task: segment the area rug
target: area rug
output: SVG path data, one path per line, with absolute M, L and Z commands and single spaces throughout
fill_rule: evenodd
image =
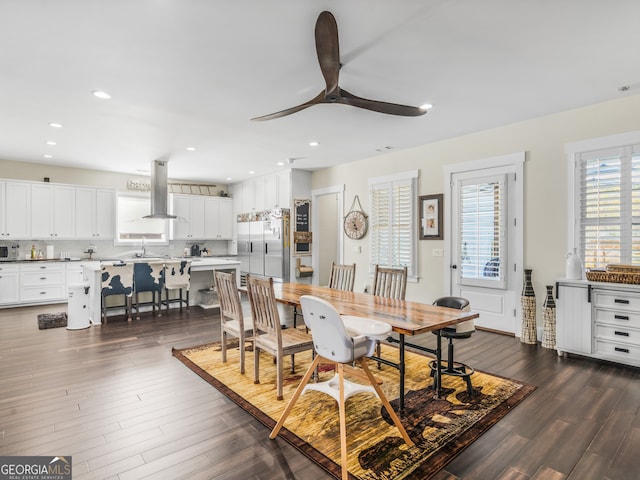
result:
M 442 398 L 435 398 L 427 363 L 430 359 L 420 354 L 406 351 L 406 385 L 405 408 L 400 418 L 415 446 L 410 448 L 404 442 L 379 400 L 372 394 L 360 393 L 349 398 L 346 402 L 348 454 L 348 470 L 352 479 L 377 480 L 428 479 L 440 470 L 458 454 L 503 417 L 516 405 L 533 391 L 535 387 L 516 381 L 476 371 L 472 376 L 472 383 L 477 393 L 470 397 L 463 380 L 453 377 L 445 376 Z M 295 374 L 290 374 L 290 359 L 285 360 L 284 401 L 276 401 L 276 372 L 273 358 L 262 352 L 260 362 L 260 384 L 253 383 L 253 354 L 249 344 L 246 349 L 246 374 L 239 374 L 239 350 L 236 345 L 228 350 L 228 363 L 222 363 L 220 344 L 216 343 L 172 351 L 174 356 L 270 429 L 273 428 L 312 360 L 310 352 L 295 355 Z M 278 435 L 337 478 L 341 478 L 338 407 L 335 401 L 327 395 L 316 391 L 307 391 L 299 399 Z M 397 412 L 398 406 L 398 370 L 383 365 L 381 370 L 370 360 L 370 369 L 382 383 L 382 389 Z M 397 361 L 398 349 L 383 344 L 383 356 Z M 320 381 L 330 379 L 335 373 L 328 366 L 320 368 Z M 266 439 L 270 432 L 264 432 Z

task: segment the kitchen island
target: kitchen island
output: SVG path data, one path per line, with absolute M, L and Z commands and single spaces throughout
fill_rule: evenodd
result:
M 204 290 L 209 291 L 214 282 L 213 272 L 216 270 L 235 271 L 238 282 L 240 277 L 239 269 L 240 265 L 239 261 L 223 259 L 214 257 L 190 257 L 186 258 L 176 258 L 171 260 L 191 260 L 190 305 L 200 305 L 206 308 L 218 307 L 217 303 L 212 303 L 204 298 L 205 296 L 199 291 Z M 89 284 L 90 309 L 89 314 L 91 324 L 98 325 L 102 324 L 101 311 L 101 265 L 106 264 L 123 263 L 119 260 L 117 261 L 91 262 L 84 265 L 84 276 Z M 153 258 L 136 258 L 127 260 L 125 262 L 159 261 L 163 259 Z M 142 307 L 142 311 L 152 307 Z M 116 309 L 115 314 L 119 314 Z

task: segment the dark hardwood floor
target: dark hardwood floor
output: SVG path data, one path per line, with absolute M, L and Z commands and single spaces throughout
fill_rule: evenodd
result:
M 269 431 L 171 356 L 171 347 L 183 348 L 220 339 L 217 311 L 192 308 L 190 315 L 172 310 L 170 314 L 153 318 L 149 314 L 132 323 L 115 319 L 106 326 L 74 331 L 63 328 L 37 330 L 37 313 L 65 311 L 66 305 L 0 310 L 0 455 L 72 455 L 74 479 L 293 479 L 308 480 L 332 478 L 281 439 L 268 440 Z M 537 390 L 441 471 L 436 479 L 576 479 L 640 479 L 640 370 L 579 358 L 559 358 L 554 351 L 520 343 L 516 338 L 478 330 L 469 340 L 456 341 L 456 357 L 479 369 L 536 384 Z M 424 345 L 433 342 L 433 334 L 420 337 Z

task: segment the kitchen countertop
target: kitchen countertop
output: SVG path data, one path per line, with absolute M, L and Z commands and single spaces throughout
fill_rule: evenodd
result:
M 0 263 L 28 263 L 49 262 L 65 262 L 88 261 L 95 261 L 93 260 L 77 258 L 61 259 L 28 259 L 6 260 L 0 260 Z

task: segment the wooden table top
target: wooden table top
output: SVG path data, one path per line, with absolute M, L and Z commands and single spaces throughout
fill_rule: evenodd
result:
M 337 309 L 340 314 L 366 317 L 382 321 L 391 325 L 394 332 L 409 335 L 415 335 L 436 330 L 479 317 L 479 313 L 435 306 L 416 302 L 390 299 L 363 293 L 347 292 L 326 287 L 297 283 L 274 283 L 274 289 L 276 297 L 279 302 L 298 307 L 300 303 L 299 299 L 303 295 L 312 295 L 323 299 L 329 302 Z

